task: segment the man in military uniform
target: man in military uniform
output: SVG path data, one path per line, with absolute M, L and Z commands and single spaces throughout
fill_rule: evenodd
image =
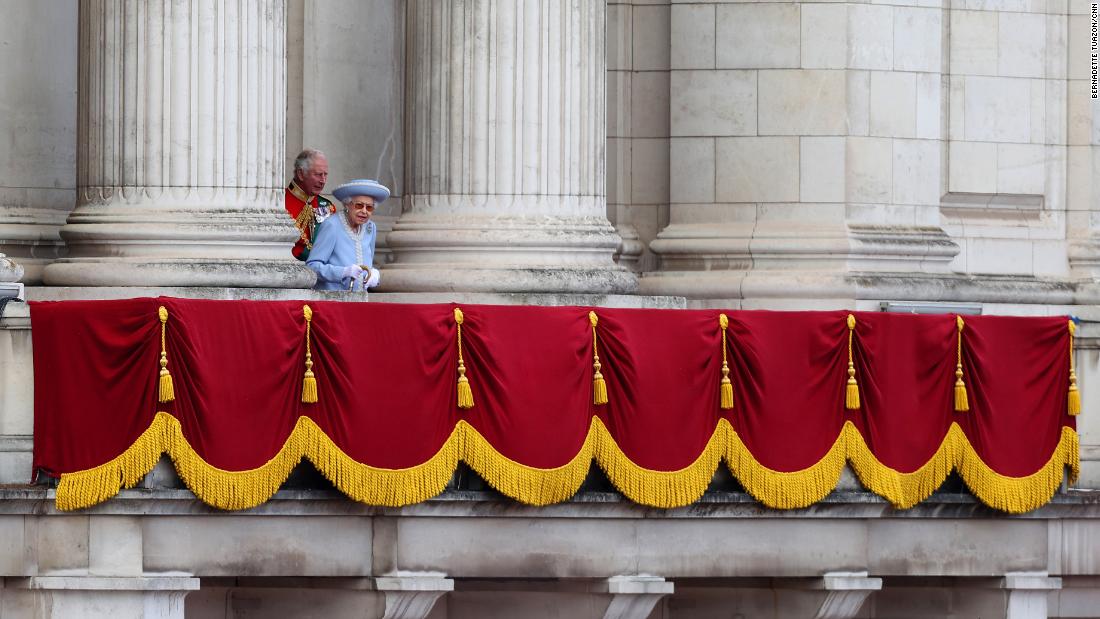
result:
M 328 177 L 328 168 L 327 159 L 321 151 L 314 149 L 305 149 L 296 158 L 294 168 L 294 178 L 285 190 L 285 208 L 299 230 L 299 238 L 292 249 L 292 253 L 298 260 L 307 261 L 314 237 L 315 228 L 328 217 L 336 212 L 336 207 L 332 200 L 321 195 Z

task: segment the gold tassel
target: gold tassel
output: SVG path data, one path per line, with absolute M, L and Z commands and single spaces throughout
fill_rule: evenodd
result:
M 164 403 L 175 400 L 173 380 L 167 368 L 166 341 L 166 323 L 169 315 L 167 309 L 163 306 L 158 307 L 158 314 L 161 325 L 161 350 L 159 364 L 160 368 L 159 372 L 158 395 L 159 402 Z
M 730 410 L 734 408 L 734 404 L 732 383 L 729 377 L 730 372 L 727 359 L 727 331 L 729 322 L 726 314 L 723 313 L 719 315 L 719 320 L 722 333 L 722 354 L 723 358 L 722 367 L 722 374 L 720 392 L 720 409 Z
M 957 335 L 957 364 L 955 373 L 956 379 L 954 390 L 954 410 L 957 412 L 966 412 L 970 410 L 968 400 L 968 396 L 965 384 L 963 380 L 964 372 L 963 373 L 961 348 L 962 344 L 962 335 L 964 328 L 964 321 L 962 317 L 957 315 L 956 318 L 958 337 Z
M 860 407 L 860 400 L 858 386 L 855 376 L 856 372 L 854 367 L 853 346 L 853 335 L 856 322 L 854 315 L 850 314 L 847 316 L 848 338 L 848 366 L 847 370 L 848 376 L 845 401 L 846 408 L 850 410 L 858 410 Z
M 474 402 L 470 385 L 466 375 L 466 369 L 464 363 L 462 352 L 462 325 L 464 321 L 464 316 L 461 310 L 457 306 L 454 310 L 454 316 L 457 327 L 458 358 L 457 401 L 457 406 L 461 409 L 469 409 L 474 406 Z
M 1069 358 L 1070 360 L 1067 411 L 1069 415 L 1076 416 L 1080 414 L 1081 410 L 1081 400 L 1076 378 L 1075 369 L 1074 340 L 1076 328 L 1076 324 L 1071 318 L 1068 323 L 1070 338 Z
M 598 317 L 594 311 L 589 311 L 589 317 L 593 335 L 593 355 L 594 361 L 593 366 L 594 370 L 593 383 L 593 402 L 597 405 L 608 404 L 608 397 L 605 379 L 600 371 L 602 366 L 599 359 L 597 345 L 597 335 L 596 328 L 598 321 Z
M 307 305 L 303 305 L 303 313 L 306 324 L 306 349 L 305 368 L 301 400 L 304 403 L 312 404 L 318 402 L 318 393 L 316 377 L 312 370 L 313 366 L 311 355 L 310 335 L 311 331 L 312 309 Z

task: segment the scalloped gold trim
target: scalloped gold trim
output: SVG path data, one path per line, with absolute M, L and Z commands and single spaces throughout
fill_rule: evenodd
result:
M 125 487 L 131 487 L 154 467 L 162 452 L 170 455 L 182 480 L 200 500 L 215 507 L 230 510 L 248 509 L 266 501 L 276 492 L 302 458 L 306 458 L 342 492 L 354 500 L 374 505 L 401 506 L 424 501 L 441 493 L 462 459 L 504 495 L 529 505 L 545 505 L 566 500 L 578 491 L 594 458 L 612 482 L 627 498 L 642 505 L 670 508 L 692 504 L 704 493 L 721 458 L 749 493 L 766 506 L 781 509 L 802 508 L 821 500 L 835 488 L 845 462 L 849 462 L 866 487 L 901 509 L 912 507 L 936 490 L 952 470 L 957 470 L 976 497 L 990 507 L 1012 513 L 1028 512 L 1048 502 L 1061 483 L 1068 465 L 1072 483 L 1079 473 L 1079 439 L 1075 430 L 1063 426 L 1059 443 L 1043 468 L 1025 477 L 1006 477 L 995 472 L 982 461 L 959 426 L 953 423 L 934 455 L 916 471 L 903 474 L 880 463 L 854 425 L 847 421 L 830 449 L 817 463 L 800 471 L 786 472 L 771 470 L 758 462 L 726 419 L 720 420 L 706 446 L 693 463 L 678 471 L 655 471 L 638 466 L 627 457 L 598 417 L 592 417 L 586 439 L 570 462 L 553 469 L 537 469 L 502 456 L 472 425 L 461 419 L 439 450 L 423 464 L 401 469 L 376 468 L 357 462 L 341 450 L 313 420 L 302 416 L 278 453 L 262 466 L 246 471 L 224 471 L 202 460 L 183 435 L 179 421 L 160 411 L 145 432 L 124 452 L 107 463 L 84 471 L 62 474 L 55 501 L 59 510 L 82 509 L 109 499 Z

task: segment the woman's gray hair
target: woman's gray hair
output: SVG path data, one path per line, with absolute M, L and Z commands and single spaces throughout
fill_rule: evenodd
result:
M 305 173 L 310 171 L 313 161 L 318 157 L 325 157 L 324 153 L 320 150 L 307 148 L 297 155 L 294 164 L 294 168 L 296 171 L 300 170 Z

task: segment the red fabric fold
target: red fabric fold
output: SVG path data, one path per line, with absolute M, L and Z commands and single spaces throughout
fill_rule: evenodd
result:
M 634 310 L 598 308 L 597 347 L 610 397 L 607 405 L 592 404 L 592 331 L 586 307 L 464 306 L 463 354 L 476 406 L 465 411 L 456 407 L 457 334 L 452 305 L 408 305 L 312 302 L 311 348 L 320 399 L 316 404 L 300 403 L 305 354 L 304 302 L 205 301 L 168 298 L 31 304 L 36 383 L 34 467 L 55 475 L 89 469 L 117 457 L 148 427 L 158 409 L 175 416 L 194 450 L 211 465 L 232 472 L 260 467 L 278 452 L 302 415 L 309 417 L 353 460 L 378 468 L 408 468 L 425 462 L 441 448 L 461 419 L 473 426 L 500 455 L 540 470 L 562 466 L 576 455 L 596 414 L 631 461 L 648 470 L 673 471 L 689 466 L 702 452 L 720 419 L 727 418 L 758 463 L 785 473 L 814 466 L 831 448 L 847 420 L 853 422 L 881 463 L 901 472 L 915 471 L 937 451 L 952 422 L 958 422 L 982 459 L 999 474 L 1025 477 L 1045 465 L 1071 417 L 1065 415 L 1069 340 L 1065 318 L 967 317 L 963 340 L 964 371 L 972 411 L 956 414 L 952 409 L 957 334 L 954 317 L 859 313 L 852 346 L 863 407 L 853 412 L 844 408 L 847 361 L 847 312 L 729 311 L 728 353 L 736 407 L 728 412 L 719 408 L 722 349 L 718 310 Z M 168 308 L 167 349 L 176 402 L 157 404 L 156 389 L 160 343 L 159 304 Z

